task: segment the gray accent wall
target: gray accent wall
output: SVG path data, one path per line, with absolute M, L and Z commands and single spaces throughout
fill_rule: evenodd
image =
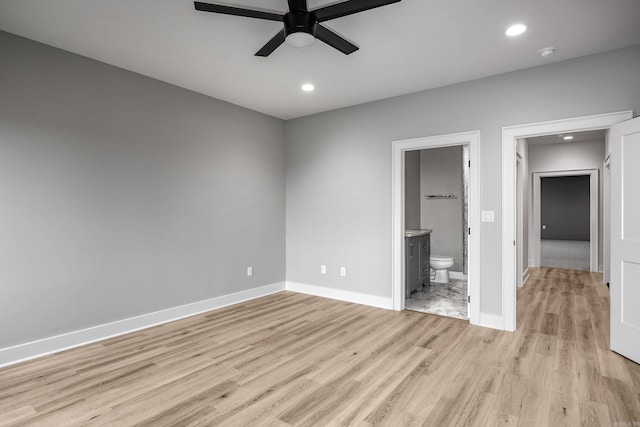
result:
M 541 239 L 552 240 L 567 240 L 590 241 L 590 178 L 587 174 L 580 176 L 543 177 L 540 184 L 541 231 Z
M 463 273 L 463 231 L 464 227 L 463 208 L 464 197 L 463 192 L 462 146 L 449 147 L 420 150 L 421 168 L 420 174 L 421 178 L 421 228 L 432 230 L 431 237 L 431 254 L 454 257 L 454 265 L 450 270 Z M 456 195 L 456 199 L 425 199 L 424 195 L 450 195 Z
M 285 280 L 285 214 L 284 123 L 280 120 L 0 31 L 0 216 L 0 348 L 274 283 Z M 245 276 L 248 265 L 253 265 L 253 278 Z
M 479 232 L 481 243 L 480 309 L 482 313 L 500 315 L 502 304 L 502 196 L 501 191 L 502 127 L 625 110 L 640 111 L 640 45 L 630 48 L 584 57 L 351 107 L 292 120 L 285 122 L 287 202 L 287 280 L 391 298 L 392 227 L 391 202 L 392 141 L 475 130 L 481 131 L 481 159 L 473 166 L 481 169 L 480 209 L 495 211 L 495 223 L 483 223 Z M 327 264 L 328 275 L 319 275 L 319 264 Z M 339 277 L 339 265 L 347 266 L 347 277 Z

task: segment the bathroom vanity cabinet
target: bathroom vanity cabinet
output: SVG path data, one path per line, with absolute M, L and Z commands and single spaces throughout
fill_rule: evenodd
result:
M 406 282 L 405 291 L 405 295 L 408 299 L 412 292 L 430 284 L 430 236 L 431 230 L 407 230 L 405 234 L 405 276 Z

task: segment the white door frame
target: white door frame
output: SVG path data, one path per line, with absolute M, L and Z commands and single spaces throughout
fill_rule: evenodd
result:
M 468 266 L 468 293 L 470 297 L 470 308 L 469 319 L 471 324 L 480 324 L 480 222 L 480 131 L 468 132 L 402 140 L 392 142 L 392 298 L 394 310 L 404 310 L 405 290 L 404 237 L 405 229 L 404 218 L 405 205 L 404 194 L 405 152 L 433 148 L 465 145 L 469 145 L 469 158 L 471 166 L 469 170 L 469 198 L 468 225 L 471 230 L 469 237 Z
M 516 272 L 517 276 L 517 287 L 523 287 L 528 275 L 528 261 L 525 265 L 525 261 L 523 257 L 524 249 L 524 199 L 526 192 L 523 184 L 522 169 L 524 166 L 523 158 L 520 154 L 516 152 L 516 215 L 517 249 L 517 267 Z
M 578 176 L 584 176 L 586 175 L 590 177 L 590 238 L 590 271 L 597 272 L 598 268 L 599 251 L 598 249 L 599 241 L 598 237 L 599 233 L 599 169 L 584 169 L 580 170 L 571 170 L 555 171 L 533 172 L 533 238 L 534 266 L 541 266 L 541 179 L 545 177 Z
M 561 133 L 603 129 L 609 129 L 613 124 L 632 118 L 632 111 L 618 112 L 536 123 L 503 127 L 502 132 L 502 266 L 502 315 L 503 329 L 515 332 L 516 326 L 516 256 L 515 245 L 516 239 L 515 172 L 516 168 L 515 159 L 515 151 L 516 139 L 556 134 Z
M 611 188 L 610 183 L 611 179 L 610 162 L 610 153 L 606 153 L 606 156 L 603 163 L 603 213 L 603 257 L 602 255 L 603 262 L 603 279 L 604 283 L 609 284 L 610 280 L 610 245 L 611 237 L 610 230 L 611 206 L 610 201 L 611 197 L 610 194 Z

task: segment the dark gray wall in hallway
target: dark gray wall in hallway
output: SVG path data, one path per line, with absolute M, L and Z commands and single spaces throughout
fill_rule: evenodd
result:
M 548 177 L 541 178 L 540 192 L 541 204 L 541 238 L 549 240 L 575 240 L 590 241 L 590 176 L 578 176 Z
M 285 189 L 282 121 L 149 78 L 15 36 L 0 31 L 0 204 L 0 348 L 282 281 L 285 274 Z M 254 277 L 245 276 L 248 265 L 254 266 Z

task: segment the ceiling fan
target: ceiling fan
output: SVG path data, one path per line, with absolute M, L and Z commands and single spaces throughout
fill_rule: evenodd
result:
M 402 0 L 350 0 L 326 6 L 310 11 L 308 9 L 306 0 L 288 0 L 289 12 L 283 14 L 265 11 L 241 8 L 233 6 L 213 4 L 194 1 L 195 10 L 283 22 L 285 27 L 260 49 L 255 55 L 263 57 L 269 56 L 278 47 L 284 42 L 295 47 L 306 47 L 312 45 L 316 38 L 347 55 L 352 53 L 360 48 L 321 24 L 323 22 L 401 1 Z

